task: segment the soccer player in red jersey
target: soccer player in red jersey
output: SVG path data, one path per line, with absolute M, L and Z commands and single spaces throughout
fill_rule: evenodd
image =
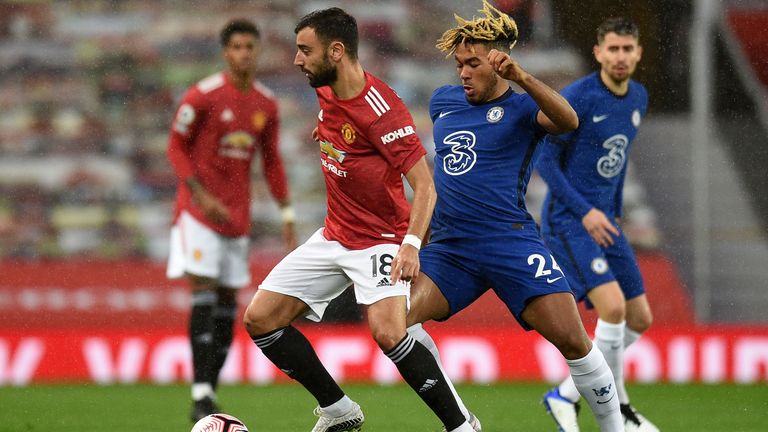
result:
M 302 315 L 319 322 L 330 301 L 353 283 L 357 302 L 367 306 L 367 319 L 374 339 L 382 350 L 395 364 L 405 380 L 437 415 L 449 431 L 472 431 L 460 410 L 434 358 L 426 348 L 407 334 L 405 322 L 409 293 L 409 284 L 419 273 L 418 252 L 429 223 L 436 198 L 434 185 L 425 157 L 426 153 L 416 133 L 413 121 L 405 105 L 389 86 L 363 69 L 357 58 L 358 33 L 355 19 L 338 7 L 313 12 L 302 18 L 295 29 L 298 50 L 294 61 L 316 90 L 320 108 L 315 138 L 319 144 L 320 161 L 326 184 L 328 211 L 324 227 L 279 263 L 265 279 L 246 310 L 245 325 L 255 343 L 275 365 L 304 386 L 317 400 L 315 432 L 359 430 L 365 420 L 359 405 L 346 396 L 321 363 L 309 342 L 291 323 Z M 404 194 L 403 174 L 414 191 L 411 209 Z
M 223 28 L 220 35 L 223 53 L 228 69 L 201 80 L 187 91 L 176 113 L 169 138 L 168 157 L 179 180 L 167 273 L 169 278 L 188 277 L 192 290 L 192 307 L 189 327 L 193 358 L 194 380 L 192 387 L 193 408 L 191 416 L 193 421 L 218 411 L 215 392 L 219 373 L 223 365 L 233 338 L 233 324 L 237 307 L 236 290 L 251 283 L 248 262 L 248 236 L 250 232 L 250 176 L 252 159 L 260 151 L 266 177 L 271 193 L 282 209 L 284 242 L 289 250 L 295 248 L 294 215 L 289 200 L 285 173 L 278 149 L 279 124 L 277 103 L 272 93 L 255 79 L 255 65 L 259 47 L 259 32 L 254 24 L 246 20 L 233 20 Z

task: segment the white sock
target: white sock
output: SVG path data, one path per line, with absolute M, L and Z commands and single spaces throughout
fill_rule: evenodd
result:
M 641 337 L 641 333 L 639 333 L 626 326 L 625 325 L 624 334 L 624 347 L 625 349 L 631 345 L 635 342 Z
M 415 339 L 427 348 L 436 360 L 437 364 L 445 379 L 461 411 L 466 419 L 469 419 L 469 414 L 467 409 L 462 400 L 455 389 L 453 384 L 445 372 L 442 365 L 437 347 L 434 341 L 428 333 L 423 329 L 422 324 L 418 323 L 408 327 L 407 332 Z
M 473 427 L 467 422 L 465 422 L 457 428 L 454 429 L 448 432 L 474 432 L 474 431 Z
M 601 351 L 612 372 L 616 382 L 620 403 L 629 403 L 629 398 L 624 383 L 623 367 L 624 365 L 624 349 L 639 338 L 640 334 L 626 327 L 624 321 L 620 324 L 612 324 L 598 319 L 595 334 L 595 343 Z M 576 403 L 580 398 L 580 394 L 573 381 L 573 377 L 569 376 L 558 387 L 561 396 L 570 401 Z M 616 343 L 623 339 L 623 347 L 620 349 L 613 349 L 610 347 L 616 347 Z M 617 351 L 621 351 L 620 355 Z
M 347 413 L 353 408 L 352 401 L 346 394 L 340 400 L 322 409 L 322 411 L 333 417 L 339 417 Z
M 595 333 L 595 343 L 602 353 L 606 362 L 611 370 L 616 384 L 616 388 L 620 403 L 624 404 L 628 403 L 628 399 L 627 392 L 624 385 L 624 335 L 625 321 L 617 324 L 607 322 L 598 318 Z
M 635 331 L 625 325 L 623 338 L 624 350 L 635 342 L 641 337 L 641 333 Z M 624 385 L 624 381 L 622 378 L 622 384 L 619 388 L 620 403 L 625 404 L 629 404 L 630 400 L 628 394 Z M 622 388 L 624 392 L 624 398 L 623 400 L 621 392 Z
M 578 402 L 581 396 L 579 392 L 574 383 L 573 379 L 570 374 L 558 387 L 559 392 L 562 397 L 574 403 Z
M 624 432 L 623 420 L 619 408 L 619 403 L 616 393 L 616 386 L 610 369 L 599 349 L 594 344 L 589 352 L 584 358 L 573 360 L 566 360 L 573 378 L 574 383 L 582 397 L 587 401 L 599 425 L 602 432 Z
M 193 383 L 191 387 L 191 395 L 193 400 L 196 401 L 202 400 L 203 398 L 208 397 L 214 400 L 217 398 L 211 384 L 209 383 Z

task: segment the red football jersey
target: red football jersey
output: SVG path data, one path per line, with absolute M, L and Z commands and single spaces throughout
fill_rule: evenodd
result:
M 402 175 L 408 172 L 426 153 L 416 132 L 413 120 L 407 108 L 397 94 L 384 82 L 366 72 L 366 85 L 358 96 L 345 100 L 337 99 L 329 86 L 316 88 L 320 109 L 318 120 L 318 134 L 320 139 L 321 163 L 327 190 L 327 212 L 324 235 L 327 239 L 337 241 L 349 249 L 363 249 L 382 243 L 400 243 L 407 230 L 410 212 L 410 206 L 405 196 Z
M 256 81 L 248 91 L 241 91 L 232 84 L 226 73 L 221 72 L 202 80 L 188 90 L 177 111 L 170 134 L 168 156 L 179 179 L 174 221 L 182 210 L 186 210 L 197 219 L 221 235 L 233 237 L 250 234 L 250 192 L 251 163 L 257 150 L 261 149 L 264 172 L 272 194 L 278 201 L 287 198 L 287 188 L 285 172 L 278 149 L 279 118 L 276 100 L 269 90 Z M 215 224 L 207 220 L 201 210 L 192 199 L 185 179 L 195 176 L 206 190 L 224 203 L 230 211 L 231 222 L 223 224 Z

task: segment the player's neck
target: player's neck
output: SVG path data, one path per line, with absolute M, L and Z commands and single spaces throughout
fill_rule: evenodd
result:
M 629 78 L 618 82 L 610 78 L 606 72 L 600 71 L 600 77 L 602 82 L 611 92 L 617 96 L 623 96 L 627 94 L 628 90 L 629 82 Z
M 232 85 L 236 88 L 241 91 L 245 91 L 249 89 L 253 84 L 255 78 L 255 74 L 250 72 L 241 74 L 235 73 L 229 69 L 226 73 Z
M 344 100 L 353 98 L 359 95 L 365 87 L 367 81 L 362 66 L 357 62 L 353 62 L 337 68 L 338 73 L 337 80 L 331 86 L 335 96 L 339 99 Z

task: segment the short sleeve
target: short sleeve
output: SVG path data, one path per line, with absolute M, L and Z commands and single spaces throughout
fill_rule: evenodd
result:
M 393 167 L 403 174 L 407 173 L 426 153 L 419 137 L 416 133 L 414 122 L 410 113 L 402 101 L 398 99 L 391 102 L 392 108 L 374 121 L 369 128 L 369 139 L 389 163 Z

